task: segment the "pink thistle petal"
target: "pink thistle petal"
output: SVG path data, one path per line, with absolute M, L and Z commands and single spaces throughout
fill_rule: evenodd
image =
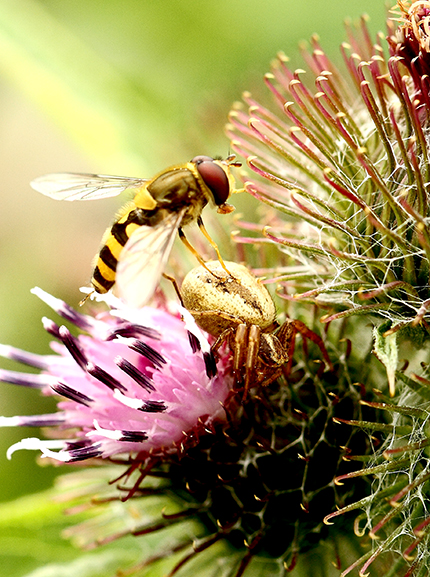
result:
M 178 445 L 210 428 L 213 422 L 227 420 L 223 405 L 229 394 L 233 382 L 226 359 L 219 359 L 217 376 L 209 373 L 205 357 L 211 355 L 209 343 L 186 310 L 179 311 L 186 322 L 181 319 L 179 314 L 157 309 L 145 308 L 138 311 L 121 308 L 102 313 L 95 319 L 76 313 L 76 320 L 89 334 L 72 335 L 66 328 L 48 320 L 44 321 L 45 328 L 61 342 L 54 341 L 51 346 L 56 354 L 40 358 L 11 348 L 3 347 L 2 355 L 44 368 L 41 375 L 31 375 L 29 383 L 21 383 L 20 373 L 10 372 L 9 380 L 25 385 L 38 381 L 46 395 L 59 394 L 58 413 L 43 419 L 77 431 L 74 438 L 60 443 L 60 452 L 56 452 L 42 440 L 24 440 L 11 449 L 10 454 L 19 448 L 38 449 L 44 455 L 66 462 L 98 456 L 107 457 L 118 454 L 136 453 L 154 456 L 176 452 Z M 35 288 L 34 292 L 61 315 L 74 320 L 74 311 L 64 303 Z M 34 417 L 1 418 L 0 426 L 39 424 L 42 418 Z M 190 331 L 194 336 L 200 350 L 193 352 L 189 338 Z

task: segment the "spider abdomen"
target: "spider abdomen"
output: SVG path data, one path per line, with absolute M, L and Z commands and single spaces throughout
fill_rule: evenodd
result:
M 210 272 L 202 266 L 197 267 L 188 273 L 182 284 L 181 290 L 184 306 L 190 310 L 201 328 L 216 337 L 220 335 L 227 329 L 242 323 L 249 325 L 257 325 L 263 332 L 271 330 L 277 326 L 275 305 L 266 287 L 245 267 L 236 263 L 229 262 L 228 266 L 232 276 L 227 276 L 218 260 L 205 263 Z

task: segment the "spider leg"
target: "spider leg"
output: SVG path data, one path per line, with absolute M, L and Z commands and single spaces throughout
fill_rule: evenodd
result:
M 292 368 L 293 358 L 295 347 L 295 339 L 297 332 L 294 322 L 287 318 L 281 326 L 276 334 L 277 337 L 285 351 L 288 360 L 283 370 L 286 377 L 291 373 Z
M 319 348 L 321 352 L 325 362 L 327 368 L 332 371 L 333 370 L 333 366 L 323 341 L 320 336 L 307 327 L 302 321 L 296 320 L 292 320 L 291 323 L 293 323 L 295 330 L 299 332 L 303 337 L 308 339 L 315 343 Z
M 279 367 L 269 376 L 268 376 L 259 382 L 259 386 L 266 387 L 279 378 L 283 373 L 283 368 Z
M 218 350 L 223 343 L 234 333 L 234 328 L 231 327 L 226 329 L 218 336 L 216 340 L 211 347 L 211 351 L 216 359 L 217 359 L 217 354 Z
M 243 373 L 243 390 L 242 403 L 246 400 L 250 386 L 252 377 L 255 372 L 260 344 L 260 339 L 261 329 L 256 325 L 251 325 L 249 328 L 245 325 L 239 325 L 235 338 L 235 353 L 233 366 L 238 375 Z M 242 350 L 246 347 L 245 351 Z
M 243 356 L 244 348 L 246 344 L 247 330 L 247 326 L 244 324 L 239 324 L 234 335 L 232 341 L 231 347 L 233 351 L 233 366 L 232 368 L 236 383 L 241 385 L 242 378 L 243 360 Z

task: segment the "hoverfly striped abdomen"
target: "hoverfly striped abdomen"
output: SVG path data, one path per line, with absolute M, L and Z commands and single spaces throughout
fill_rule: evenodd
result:
M 97 258 L 92 277 L 91 283 L 95 290 L 100 293 L 105 293 L 109 291 L 115 283 L 116 271 L 121 252 L 124 247 L 135 230 L 142 226 L 146 226 L 153 227 L 163 219 L 163 213 L 159 209 L 147 210 L 140 208 L 136 208 L 135 203 L 128 203 L 122 210 L 117 221 L 106 232 L 102 242 L 102 247 Z
M 132 206 L 128 205 L 125 207 L 126 211 L 112 226 L 109 232 L 122 247 L 126 244 L 132 233 L 139 227 L 144 225 L 154 227 L 163 219 L 163 211 L 157 208 L 152 210 L 147 210 L 140 208 L 136 208 L 133 202 Z

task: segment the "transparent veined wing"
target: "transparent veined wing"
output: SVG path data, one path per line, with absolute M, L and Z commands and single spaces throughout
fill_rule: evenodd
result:
M 95 200 L 115 196 L 129 188 L 139 188 L 149 180 L 137 178 L 116 176 L 90 174 L 82 173 L 52 173 L 34 179 L 30 184 L 33 189 L 45 195 L 58 200 L 65 200 L 69 201 L 82 200 Z
M 121 252 L 116 273 L 116 291 L 119 297 L 129 306 L 133 308 L 141 308 L 149 301 L 159 283 L 162 274 L 165 268 L 178 230 L 186 210 L 185 208 L 178 212 L 170 213 L 155 226 L 141 226 L 133 232 Z

